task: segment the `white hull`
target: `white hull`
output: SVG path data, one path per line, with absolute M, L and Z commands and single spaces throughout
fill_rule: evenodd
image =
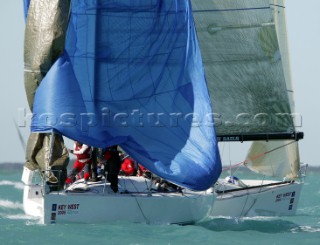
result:
M 216 188 L 221 190 L 220 191 L 212 209 L 211 216 L 245 217 L 244 216 L 250 217 L 255 216 L 286 216 L 295 215 L 296 212 L 303 183 L 299 182 L 294 182 L 290 183 L 266 181 L 265 180 L 261 186 L 261 180 L 242 180 L 242 182 L 250 188 L 243 188 L 231 184 L 227 185 L 217 185 Z
M 260 180 L 241 180 L 248 187 L 244 188 L 238 185 L 227 183 L 220 179 L 215 187 L 202 192 L 195 192 L 188 190 L 168 192 L 161 192 L 155 191 L 156 188 L 150 180 L 142 177 L 119 177 L 119 192 L 115 194 L 104 180 L 97 182 L 88 182 L 88 190 L 82 189 L 82 180 L 77 181 L 66 190 L 49 192 L 45 190 L 46 186 L 32 183 L 33 172 L 25 168 L 23 180 L 25 184 L 23 201 L 25 213 L 40 218 L 41 223 L 47 224 L 54 223 L 101 223 L 119 221 L 162 224 L 185 224 L 194 223 L 209 217 L 225 216 L 229 217 L 262 216 L 290 216 L 296 213 L 298 203 L 303 183 L 294 182 L 290 183 L 264 181 L 262 186 Z
M 121 221 L 166 224 L 184 224 L 197 222 L 205 218 L 210 214 L 216 195 L 212 189 L 201 192 L 186 191 L 180 192 L 160 192 L 149 190 L 156 187 L 149 180 L 142 177 L 120 177 L 119 182 L 119 192 L 115 193 L 110 189 L 109 184 L 102 181 L 88 183 L 88 190 L 80 192 L 74 191 L 56 191 L 45 193 L 43 186 L 33 184 L 25 185 L 24 194 L 24 209 L 27 214 L 39 217 L 42 223 L 46 224 L 55 223 L 97 223 Z M 69 190 L 81 185 L 82 181 L 80 180 L 68 188 Z

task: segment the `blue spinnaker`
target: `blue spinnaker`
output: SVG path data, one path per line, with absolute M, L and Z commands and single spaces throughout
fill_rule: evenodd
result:
M 25 20 L 27 17 L 27 15 L 30 3 L 30 0 L 23 0 L 24 12 Z
M 216 139 L 212 113 L 201 56 L 194 25 L 190 2 L 186 0 L 182 1 L 162 0 L 144 1 L 140 0 L 94 1 L 72 0 L 72 8 L 64 52 L 51 68 L 37 89 L 33 110 L 35 114 L 32 123 L 32 132 L 54 131 L 72 139 L 97 147 L 105 147 L 118 144 L 132 157 L 156 175 L 184 187 L 196 190 L 205 190 L 215 183 L 221 172 L 221 163 Z

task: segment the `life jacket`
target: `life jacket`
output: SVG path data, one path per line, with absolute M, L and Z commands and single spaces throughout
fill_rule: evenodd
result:
M 133 160 L 129 158 L 125 158 L 121 166 L 121 170 L 125 173 L 126 176 L 129 176 L 134 175 L 135 171 L 135 168 Z
M 83 152 L 85 153 L 80 154 L 76 154 L 76 156 L 78 160 L 86 159 L 90 159 L 91 157 L 91 147 L 89 147 Z M 83 147 L 81 146 L 76 146 L 75 149 L 77 151 L 78 151 Z

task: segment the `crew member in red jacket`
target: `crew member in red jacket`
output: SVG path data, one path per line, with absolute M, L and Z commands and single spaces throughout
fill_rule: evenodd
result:
M 133 159 L 128 156 L 126 156 L 125 158 L 124 156 L 121 166 L 120 174 L 122 175 L 131 176 L 135 176 L 137 173 L 137 164 Z
M 75 140 L 74 145 L 74 150 L 68 149 L 68 151 L 76 156 L 76 160 L 72 169 L 66 180 L 66 183 L 69 184 L 73 182 L 76 175 L 82 171 L 83 169 L 84 171 L 84 178 L 85 182 L 89 179 L 90 175 L 91 161 L 91 147 L 87 145 L 81 143 Z

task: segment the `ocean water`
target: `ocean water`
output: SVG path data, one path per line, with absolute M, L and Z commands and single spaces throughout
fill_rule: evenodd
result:
M 168 245 L 181 244 L 185 245 L 192 244 L 199 244 L 204 245 L 208 244 L 223 245 L 243 244 L 280 245 L 287 244 L 320 245 L 320 171 L 308 171 L 296 216 L 288 217 L 261 217 L 236 219 L 232 218 L 212 218 L 206 221 L 191 225 L 182 226 L 178 225 L 155 225 L 127 223 L 123 222 L 94 225 L 80 224 L 66 224 L 40 225 L 38 220 L 24 214 L 22 200 L 23 186 L 20 180 L 23 167 L 10 169 L 0 166 L 0 244 L 42 244 L 46 245 L 97 244 L 129 244 L 136 245 L 141 244 Z

